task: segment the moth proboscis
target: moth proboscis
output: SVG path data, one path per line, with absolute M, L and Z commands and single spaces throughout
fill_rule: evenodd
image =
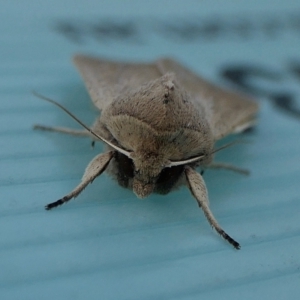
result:
M 240 249 L 240 244 L 228 235 L 220 226 L 210 210 L 207 190 L 201 174 L 196 171 L 196 167 L 207 168 L 224 168 L 243 173 L 247 171 L 228 164 L 213 162 L 213 156 L 216 151 L 214 147 L 215 142 L 230 134 L 241 132 L 254 124 L 258 106 L 256 102 L 246 97 L 211 84 L 172 59 L 161 59 L 151 63 L 127 63 L 104 60 L 82 55 L 75 55 L 74 62 L 83 78 L 93 102 L 101 112 L 91 129 L 60 104 L 43 96 L 36 95 L 60 107 L 79 123 L 85 129 L 79 130 L 67 128 L 36 125 L 35 128 L 81 136 L 91 137 L 93 141 L 102 141 L 106 146 L 106 151 L 98 155 L 89 163 L 79 185 L 67 195 L 45 207 L 49 210 L 62 204 L 79 195 L 88 184 L 105 171 L 112 175 L 121 186 L 132 189 L 139 198 L 144 198 L 153 193 L 167 194 L 177 186 L 186 185 L 194 196 L 211 226 L 236 249 Z

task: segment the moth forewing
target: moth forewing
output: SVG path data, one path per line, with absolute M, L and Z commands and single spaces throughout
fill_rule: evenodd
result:
M 187 185 L 203 211 L 208 221 L 216 231 L 237 249 L 241 246 L 234 240 L 221 228 L 210 210 L 207 192 L 202 176 L 194 170 L 195 166 L 218 168 L 222 167 L 236 171 L 244 171 L 231 165 L 213 162 L 214 146 L 215 141 L 231 133 L 252 125 L 258 107 L 256 103 L 246 98 L 218 87 L 206 81 L 178 63 L 170 59 L 162 59 L 148 64 L 126 63 L 99 59 L 78 54 L 73 60 L 83 78 L 93 102 L 98 109 L 102 111 L 100 116 L 96 121 L 91 129 L 60 105 L 63 109 L 87 130 L 85 134 L 81 131 L 65 128 L 41 126 L 37 125 L 37 129 L 56 131 L 76 135 L 88 135 L 107 143 L 108 152 L 100 154 L 94 158 L 88 166 L 79 185 L 67 195 L 57 201 L 47 205 L 45 209 L 50 209 L 66 202 L 80 194 L 83 189 L 105 170 L 109 173 L 124 187 L 130 188 L 140 197 L 148 196 L 151 192 L 166 194 L 179 185 Z

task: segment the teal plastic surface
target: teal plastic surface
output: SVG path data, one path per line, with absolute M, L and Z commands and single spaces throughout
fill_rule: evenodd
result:
M 300 85 L 299 1 L 95 1 L 2 1 L 0 15 L 0 287 L 0 299 L 173 299 L 299 299 L 300 289 Z M 101 143 L 91 150 L 90 140 L 45 132 L 32 131 L 32 125 L 37 123 L 78 128 L 77 124 L 57 108 L 33 96 L 30 90 L 35 90 L 60 102 L 86 123 L 92 124 L 98 112 L 94 109 L 83 83 L 71 62 L 72 55 L 79 52 L 114 59 L 133 61 L 151 61 L 163 56 L 173 57 L 208 79 L 227 87 L 239 88 L 255 97 L 261 105 L 256 128 L 238 139 L 246 141 L 218 153 L 217 159 L 250 169 L 252 174 L 247 177 L 225 171 L 209 170 L 203 175 L 207 184 L 212 211 L 227 232 L 241 243 L 242 249 L 237 251 L 219 237 L 210 227 L 187 188 L 183 188 L 165 196 L 153 195 L 141 201 L 130 191 L 122 188 L 105 174 L 99 177 L 75 200 L 50 212 L 43 209 L 44 205 L 65 195 L 78 183 L 88 162 L 103 149 Z

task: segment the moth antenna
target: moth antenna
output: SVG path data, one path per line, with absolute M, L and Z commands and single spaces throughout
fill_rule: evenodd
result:
M 166 167 L 171 167 L 176 166 L 183 165 L 199 161 L 200 159 L 204 158 L 204 155 L 201 155 L 199 156 L 185 160 L 179 161 L 170 161 L 169 164 L 166 165 Z M 241 141 L 233 141 L 218 148 L 212 151 L 211 154 L 213 154 L 219 151 L 232 146 L 236 144 L 241 143 Z
M 236 141 L 234 141 L 226 144 L 218 148 L 213 150 L 211 153 L 212 154 L 213 154 L 227 148 L 237 144 L 244 143 L 244 141 L 238 140 Z
M 171 167 L 176 166 L 183 165 L 195 162 L 203 158 L 205 156 L 203 155 L 199 156 L 189 159 L 180 161 L 170 161 L 168 165 L 165 167 Z
M 89 127 L 86 125 L 80 120 L 72 113 L 67 109 L 59 103 L 38 93 L 34 91 L 32 91 L 33 95 L 41 99 L 51 103 L 57 106 L 64 111 L 78 123 L 88 131 L 94 136 L 98 139 L 102 141 L 116 150 L 121 153 L 125 155 L 129 158 L 131 158 L 131 153 L 115 145 L 104 138 L 100 136 L 96 133 Z

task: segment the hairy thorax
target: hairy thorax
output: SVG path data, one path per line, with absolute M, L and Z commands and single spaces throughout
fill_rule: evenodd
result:
M 130 152 L 133 163 L 133 171 L 132 188 L 139 197 L 144 197 L 156 190 L 156 183 L 159 179 L 160 175 L 167 167 L 170 161 L 180 161 L 202 155 L 203 157 L 200 164 L 205 165 L 209 163 L 212 159 L 213 138 L 208 124 L 206 120 L 202 115 L 204 110 L 195 109 L 186 92 L 180 89 L 176 82 L 173 74 L 167 74 L 158 80 L 151 82 L 151 86 L 146 85 L 135 91 L 121 97 L 113 102 L 108 107 L 104 109 L 98 123 L 98 127 L 102 127 L 111 140 L 125 150 Z

